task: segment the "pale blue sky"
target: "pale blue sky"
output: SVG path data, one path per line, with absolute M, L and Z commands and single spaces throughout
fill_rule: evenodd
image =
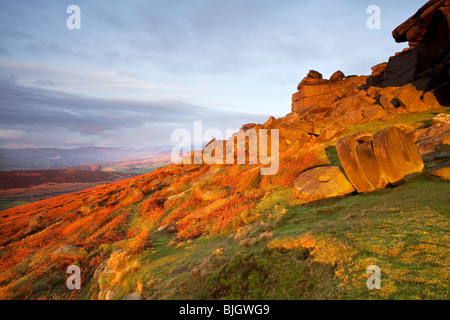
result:
M 111 146 L 146 146 L 169 143 L 172 130 L 180 127 L 191 128 L 194 120 L 205 120 L 206 127 L 235 128 L 246 122 L 263 122 L 269 115 L 282 116 L 290 112 L 290 99 L 297 85 L 310 69 L 319 70 L 326 78 L 339 68 L 346 74 L 370 74 L 370 67 L 384 61 L 407 45 L 396 44 L 391 35 L 393 29 L 417 11 L 426 2 L 413 0 L 380 1 L 298 0 L 192 0 L 116 1 L 106 0 L 84 1 L 20 1 L 0 0 L 0 112 L 0 147 L 74 147 L 88 145 Z M 66 29 L 67 7 L 76 3 L 81 9 L 81 30 Z M 381 30 L 368 30 L 366 8 L 373 3 L 381 8 Z

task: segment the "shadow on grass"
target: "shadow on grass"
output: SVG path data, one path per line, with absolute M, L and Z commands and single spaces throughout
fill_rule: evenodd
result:
M 333 166 L 337 166 L 341 167 L 341 165 L 337 151 L 335 146 L 330 145 L 326 147 L 325 152 L 328 159 Z

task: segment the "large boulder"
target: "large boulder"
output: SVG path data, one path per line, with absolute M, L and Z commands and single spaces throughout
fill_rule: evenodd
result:
M 310 70 L 307 76 L 309 78 L 318 79 L 322 79 L 323 77 L 321 73 L 317 71 L 313 70 Z
M 431 126 L 424 128 L 418 130 L 414 132 L 413 137 L 415 143 L 421 155 L 424 155 L 435 152 L 439 146 L 443 144 L 446 138 L 449 139 L 450 137 L 450 123 L 445 122 L 447 118 L 444 114 L 440 114 L 433 119 Z
M 450 163 L 446 163 L 445 165 L 440 168 L 436 169 L 435 169 L 429 173 L 431 175 L 440 177 L 445 179 L 450 180 Z
M 340 81 L 344 80 L 345 76 L 345 74 L 341 71 L 340 70 L 336 71 L 330 78 L 330 81 Z
M 317 167 L 303 172 L 294 183 L 294 196 L 308 202 L 315 201 L 327 198 L 342 196 L 353 193 L 355 190 L 353 186 L 348 181 L 339 167 L 331 166 L 326 167 Z
M 374 134 L 373 147 L 375 156 L 381 171 L 390 183 L 394 184 L 404 179 L 408 175 L 422 171 L 424 167 L 423 161 L 417 148 L 407 134 L 397 127 L 389 127 Z
M 374 191 L 375 188 L 370 181 L 364 170 L 358 157 L 357 148 L 359 144 L 356 139 L 351 136 L 346 136 L 336 141 L 336 147 L 339 158 L 342 165 L 348 178 L 352 184 L 359 193 L 366 192 Z
M 430 108 L 421 100 L 422 93 L 417 90 L 412 84 L 407 84 L 393 91 L 392 94 L 399 102 L 401 106 L 405 108 L 409 112 L 413 113 L 425 111 Z
M 369 140 L 358 145 L 356 149 L 358 158 L 361 165 L 372 186 L 376 189 L 381 189 L 385 188 L 388 183 L 387 179 L 384 176 L 381 171 L 377 161 L 374 154 L 373 148 L 373 144 L 371 140 Z

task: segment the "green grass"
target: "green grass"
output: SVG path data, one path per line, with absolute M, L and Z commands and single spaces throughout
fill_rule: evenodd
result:
M 413 125 L 418 123 L 422 123 L 426 124 L 439 113 L 450 113 L 450 107 L 443 107 L 441 108 L 428 110 L 420 113 L 396 114 L 393 119 L 385 122 L 383 121 L 378 121 L 349 126 L 346 134 L 349 135 L 354 134 L 361 131 L 368 133 L 374 133 L 383 129 L 387 127 L 396 125 L 400 124 L 409 125 Z
M 0 203 L 0 211 L 9 209 L 15 207 L 31 203 L 31 201 L 23 200 L 1 200 Z
M 140 269 L 126 276 L 119 297 L 136 290 L 137 282 L 141 283 L 144 297 L 154 299 L 449 299 L 448 291 L 450 260 L 449 232 L 450 182 L 421 175 L 397 188 L 324 201 L 306 205 L 296 205 L 289 189 L 278 190 L 262 199 L 256 209 L 261 215 L 260 219 L 246 227 L 242 237 L 235 239 L 236 233 L 202 237 L 177 245 L 171 242 L 173 235 L 157 233 L 152 241 L 155 248 L 139 257 Z M 267 245 L 273 240 L 288 241 L 308 236 L 318 243 L 312 248 L 299 247 L 291 250 L 269 249 Z M 381 268 L 382 290 L 368 290 L 366 286 L 367 267 L 374 264 Z M 220 248 L 224 249 L 218 253 L 213 253 Z M 260 237 L 265 232 L 269 237 Z M 282 215 L 283 208 L 288 212 Z

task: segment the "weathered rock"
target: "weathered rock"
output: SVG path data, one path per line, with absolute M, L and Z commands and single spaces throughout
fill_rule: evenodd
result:
M 392 93 L 394 97 L 400 101 L 401 106 L 405 108 L 409 112 L 420 112 L 428 110 L 428 106 L 424 104 L 420 98 L 422 94 L 411 84 L 406 84 L 396 90 Z
M 265 129 L 273 129 L 277 128 L 279 121 L 272 116 L 270 116 L 270 117 L 263 125 Z
M 313 135 L 317 135 L 319 134 L 319 130 L 316 127 L 314 121 L 298 120 L 296 121 L 291 121 L 291 125 L 298 129 Z
M 421 61 L 423 61 L 426 54 L 424 50 L 423 46 L 419 47 L 416 47 L 409 50 L 403 52 L 390 58 L 384 74 L 382 85 L 383 87 L 387 87 L 392 86 L 399 87 L 409 83 L 413 82 L 418 74 L 426 70 L 426 67 L 421 67 Z
M 257 125 L 254 123 L 247 123 L 249 124 L 244 124 L 242 127 L 243 130 L 251 129 L 255 127 Z
M 292 142 L 298 139 L 309 140 L 309 134 L 306 132 L 289 125 L 285 124 L 281 124 L 279 128 L 279 136 L 287 139 Z
M 373 149 L 372 141 L 370 140 L 358 145 L 356 149 L 358 158 L 361 165 L 372 186 L 376 189 L 381 189 L 385 188 L 388 183 L 387 179 L 383 175 L 380 169 L 377 161 L 374 154 Z
M 353 135 L 353 138 L 359 142 L 360 143 L 366 142 L 368 141 L 372 141 L 373 139 L 373 134 L 368 133 L 361 131 Z
M 114 260 L 116 256 L 117 256 L 124 253 L 124 249 L 120 249 L 113 252 L 112 252 L 109 258 L 101 262 L 99 266 L 96 269 L 94 273 L 94 279 L 98 282 L 100 289 L 103 289 L 103 284 L 101 280 L 102 275 L 105 274 L 113 274 L 116 272 L 110 268 L 109 263 L 109 262 Z
M 105 299 L 106 300 L 113 300 L 116 295 L 116 291 L 114 290 L 109 290 L 106 292 Z
M 450 160 L 450 151 L 448 152 L 443 152 L 439 153 L 434 156 L 434 159 L 440 160 L 444 159 L 445 160 Z
M 222 168 L 218 167 L 213 168 L 211 167 L 209 171 L 199 178 L 196 180 L 201 181 L 205 181 L 209 179 L 219 173 L 221 169 Z
M 440 113 L 442 114 L 439 114 L 432 119 L 432 123 L 435 124 L 440 122 L 450 124 L 450 114 Z
M 353 110 L 353 111 L 346 112 L 340 120 L 340 123 L 344 125 L 355 125 L 360 124 L 365 122 L 365 119 L 363 115 L 362 110 Z
M 292 96 L 292 111 L 301 114 L 313 106 L 318 107 L 328 107 L 338 100 L 353 94 L 359 92 L 358 88 L 366 82 L 367 77 L 362 76 L 360 77 L 347 77 L 341 81 L 332 81 L 319 78 L 305 77 L 300 83 L 297 88 L 299 91 Z M 341 74 L 336 74 L 335 78 L 341 79 Z M 305 119 L 309 121 L 313 119 Z
M 444 138 L 442 142 L 443 145 L 447 145 L 450 146 L 450 134 L 447 134 Z
M 386 115 L 386 112 L 381 106 L 373 104 L 369 104 L 371 105 L 366 105 L 361 108 L 361 113 L 363 117 L 366 121 L 374 121 L 380 119 Z
M 327 142 L 336 140 L 344 136 L 347 129 L 346 127 L 338 126 L 332 126 L 321 130 L 318 140 L 320 142 Z
M 427 107 L 429 109 L 439 108 L 442 107 L 439 103 L 435 96 L 432 92 L 425 92 L 423 96 L 423 102 Z
M 428 173 L 431 175 L 440 177 L 445 179 L 450 180 L 450 162 L 446 162 L 446 163 L 442 165 L 430 172 Z
M 210 190 L 203 193 L 203 200 L 209 201 L 214 200 L 216 200 L 224 198 L 228 196 L 230 192 L 230 189 L 228 188 L 222 188 L 220 189 L 214 190 Z
M 352 136 L 347 136 L 340 139 L 336 142 L 336 147 L 340 161 L 342 165 L 349 180 L 355 188 L 359 193 L 365 192 L 369 192 L 375 190 L 375 187 L 372 185 L 363 168 L 358 157 L 357 150 L 358 143 Z
M 379 64 L 375 66 L 374 66 L 371 68 L 372 72 L 371 76 L 377 76 L 383 73 L 385 70 L 388 64 L 387 62 L 384 62 Z
M 78 245 L 69 245 L 71 244 L 61 247 L 53 252 L 53 254 L 67 255 L 71 256 L 72 255 L 79 255 L 82 248 Z
M 313 70 L 310 70 L 307 76 L 309 78 L 317 79 L 321 79 L 323 78 L 322 74 L 317 71 Z
M 429 89 L 438 87 L 448 81 L 448 73 L 450 49 L 449 50 L 450 28 L 450 3 L 446 0 L 430 0 L 410 18 L 393 31 L 393 36 L 397 42 L 402 42 L 409 41 L 410 48 L 395 56 L 390 58 L 388 65 L 384 74 L 383 86 L 400 86 L 415 81 L 417 86 L 421 89 Z
M 341 71 L 340 70 L 336 71 L 330 78 L 330 81 L 340 81 L 344 80 L 345 76 L 345 74 Z
M 434 14 L 440 9 L 444 7 L 449 5 L 447 0 L 431 0 L 424 5 L 411 17 L 395 29 L 392 34 L 396 42 L 402 42 L 409 41 L 410 45 L 414 45 L 418 43 L 423 41 L 426 32 L 429 24 L 430 24 Z
M 343 196 L 354 192 L 355 190 L 345 177 L 339 167 L 330 166 L 328 167 L 319 167 L 311 169 L 302 173 L 294 184 L 294 196 L 307 202 L 328 198 Z
M 306 108 L 302 110 L 301 114 L 301 117 L 310 121 L 315 121 L 315 122 L 324 120 L 329 118 L 333 110 L 333 106 L 331 105 L 327 105 L 323 106 L 311 106 Z
M 308 142 L 309 142 L 309 137 L 303 136 L 291 143 L 285 150 L 287 152 L 293 154 L 299 152 L 302 147 Z
M 131 293 L 123 297 L 122 300 L 142 300 L 141 295 L 140 296 L 139 292 L 135 292 Z
M 280 137 L 279 142 L 279 150 L 286 150 L 289 146 L 292 143 L 288 143 L 286 138 Z
M 321 105 L 326 103 L 330 104 L 339 98 L 330 90 L 329 81 L 321 79 L 309 78 L 307 77 L 300 83 L 298 88 L 298 92 L 293 94 L 292 99 L 293 102 L 291 108 L 293 112 L 301 113 L 304 109 L 310 106 L 315 105 Z
M 385 93 L 384 93 L 380 95 L 379 101 L 381 105 L 384 109 L 394 109 L 395 107 L 392 101 L 394 98 L 391 94 Z
M 170 208 L 174 203 L 182 198 L 186 195 L 186 193 L 192 190 L 192 188 L 189 188 L 189 189 L 180 193 L 167 197 L 166 202 L 165 200 L 164 207 L 166 208 Z
M 381 171 L 390 183 L 394 184 L 404 179 L 407 175 L 423 171 L 424 165 L 422 159 L 416 147 L 412 141 L 403 131 L 396 127 L 389 127 L 374 134 L 373 147 L 375 156 L 381 170 Z
M 415 141 L 420 154 L 424 155 L 435 151 L 439 145 L 443 144 L 446 137 L 450 137 L 450 124 L 445 122 L 441 122 L 435 121 L 430 127 L 418 130 L 414 133 L 414 137 L 413 141 Z

